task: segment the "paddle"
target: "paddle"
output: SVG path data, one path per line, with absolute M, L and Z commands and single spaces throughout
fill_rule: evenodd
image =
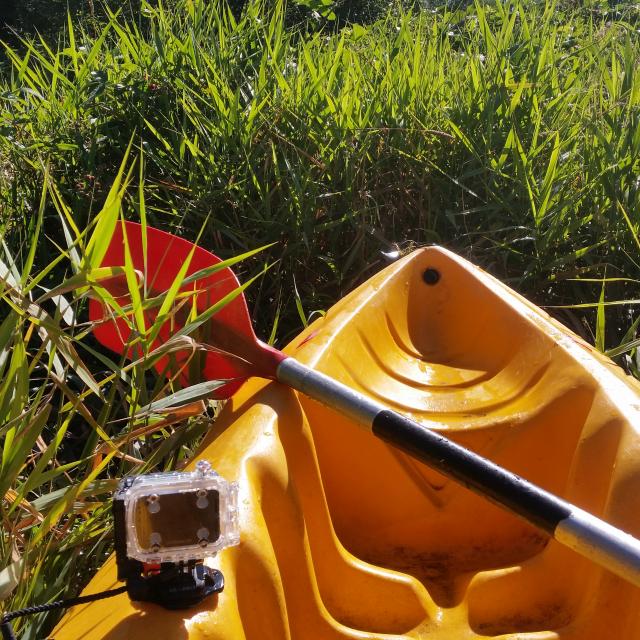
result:
M 128 222 L 116 229 L 102 266 L 122 266 L 130 260 L 135 268 L 143 273 L 147 297 L 161 296 L 167 291 L 177 291 L 174 282 L 181 275 L 189 282 L 179 290 L 184 293 L 192 292 L 188 304 L 174 302 L 172 314 L 156 306 L 143 312 L 149 327 L 159 312 L 167 313 L 167 319 L 156 335 L 154 347 L 185 334 L 185 329 L 199 324 L 199 342 L 209 345 L 203 365 L 203 376 L 210 380 L 230 380 L 212 393 L 215 398 L 228 398 L 248 376 L 257 376 L 277 380 L 323 403 L 367 428 L 375 435 L 519 516 L 577 552 L 640 587 L 640 541 L 630 535 L 417 423 L 261 342 L 255 336 L 242 290 L 233 272 L 211 253 L 185 240 L 155 229 Z M 130 344 L 131 328 L 124 319 L 107 319 L 102 305 L 92 299 L 89 312 L 97 339 L 112 350 L 134 358 L 140 356 Z M 156 365 L 159 371 L 186 369 L 192 352 L 183 350 L 164 357 Z M 132 303 L 129 290 L 118 278 L 102 284 L 122 307 Z M 213 315 L 214 304 L 227 302 Z M 181 273 L 181 267 L 189 260 L 189 267 Z

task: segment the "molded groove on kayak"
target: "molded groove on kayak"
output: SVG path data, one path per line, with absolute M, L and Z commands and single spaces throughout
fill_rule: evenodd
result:
M 437 366 L 420 358 L 406 357 L 403 353 L 391 360 L 384 360 L 379 353 L 385 353 L 385 349 L 376 348 L 362 331 L 357 331 L 358 337 L 362 343 L 364 352 L 371 361 L 374 371 L 379 371 L 390 377 L 395 379 L 409 388 L 427 391 L 431 393 L 444 392 L 454 393 L 458 390 L 476 386 L 493 378 L 495 374 L 491 372 L 469 371 L 441 364 Z M 380 337 L 376 335 L 376 343 L 381 342 Z
M 420 362 L 423 362 L 424 354 L 418 350 L 412 345 L 408 344 L 397 329 L 388 311 L 385 311 L 384 315 L 388 331 L 399 351 L 407 356 Z
M 504 413 L 512 413 L 516 410 L 510 408 L 527 401 L 527 396 L 535 393 L 537 386 L 545 375 L 548 365 L 544 365 L 527 372 L 529 378 L 516 381 L 510 380 L 503 394 L 497 397 L 486 391 L 484 387 L 479 385 L 461 387 L 467 390 L 465 394 L 456 393 L 455 397 L 443 397 L 444 386 L 438 387 L 438 395 L 432 394 L 430 389 L 411 387 L 396 375 L 384 377 L 371 384 L 366 384 L 363 371 L 358 372 L 344 359 L 339 360 L 345 372 L 345 379 L 349 380 L 350 386 L 356 387 L 387 406 L 408 416 L 421 417 L 431 421 L 439 421 L 445 424 L 452 421 L 467 421 L 478 416 L 482 417 L 502 409 Z M 519 386 L 510 388 L 515 382 Z

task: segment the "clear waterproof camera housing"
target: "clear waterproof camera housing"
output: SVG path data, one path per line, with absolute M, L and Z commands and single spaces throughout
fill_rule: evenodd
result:
M 183 563 L 202 560 L 215 554 L 222 549 L 239 543 L 237 500 L 238 488 L 237 483 L 229 483 L 212 470 L 208 462 L 202 460 L 197 463 L 195 472 L 179 472 L 159 473 L 126 478 L 122 480 L 114 498 L 116 537 L 120 539 L 120 551 L 126 538 L 126 557 L 147 564 L 172 563 Z

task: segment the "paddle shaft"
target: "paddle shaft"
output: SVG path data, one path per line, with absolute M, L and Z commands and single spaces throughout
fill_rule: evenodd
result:
M 373 434 L 513 513 L 550 535 L 559 542 L 635 585 L 640 587 L 640 540 L 529 482 L 416 422 L 391 410 L 335 380 L 304 365 L 293 358 L 287 357 L 278 364 L 276 377 L 279 381 L 336 410 L 371 430 Z

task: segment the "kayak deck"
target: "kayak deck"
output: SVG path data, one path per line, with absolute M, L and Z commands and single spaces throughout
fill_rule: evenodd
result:
M 529 525 L 383 443 L 334 412 L 275 383 L 252 379 L 231 398 L 199 453 L 226 479 L 240 482 L 241 545 L 222 552 L 212 563 L 225 574 L 225 592 L 192 610 L 170 612 L 153 605 L 132 603 L 124 596 L 72 609 L 51 636 L 56 640 L 137 638 L 206 639 L 458 638 L 563 639 L 640 638 L 640 590 L 555 543 Z M 610 362 L 529 303 L 480 270 L 443 249 L 431 248 L 417 251 L 384 270 L 348 296 L 288 346 L 288 352 L 309 364 L 631 533 L 640 535 L 640 406 L 638 385 Z M 116 586 L 115 564 L 111 558 L 90 582 L 87 594 Z M 426 269 L 438 271 L 438 282 L 427 284 Z

